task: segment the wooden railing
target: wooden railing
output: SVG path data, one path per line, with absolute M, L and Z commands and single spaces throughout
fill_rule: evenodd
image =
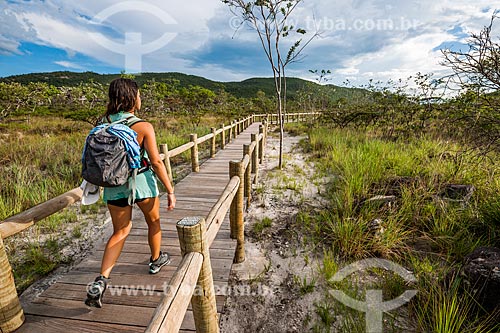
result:
M 192 304 L 197 332 L 218 332 L 218 324 L 212 274 L 208 250 L 216 235 L 229 209 L 231 237 L 238 241 L 233 262 L 238 263 L 245 261 L 243 214 L 246 196 L 248 206 L 251 199 L 251 183 L 258 180 L 258 164 L 262 163 L 267 131 L 267 124 L 278 121 L 277 115 L 253 115 L 246 118 L 234 121 L 228 126 L 223 125 L 220 129 L 212 128 L 210 133 L 200 138 L 195 134 L 191 134 L 189 142 L 169 151 L 166 144 L 160 144 L 160 151 L 171 181 L 173 181 L 170 159 L 191 149 L 191 168 L 194 173 L 199 171 L 199 145 L 211 139 L 210 155 L 215 156 L 217 139 L 220 134 L 220 145 L 222 149 L 238 135 L 258 119 L 264 124 L 259 127 L 259 134 L 252 134 L 250 144 L 244 146 L 242 161 L 233 161 L 229 163 L 229 173 L 230 179 L 223 193 L 206 218 L 185 218 L 177 223 L 177 227 L 183 258 L 170 283 L 169 291 L 162 299 L 146 332 L 178 332 L 190 300 Z M 78 187 L 59 196 L 0 222 L 0 332 L 12 332 L 24 323 L 24 315 L 18 299 L 15 284 L 2 239 L 16 234 L 28 228 L 44 218 L 57 212 L 80 200 L 82 196 L 82 190 Z M 285 122 L 297 122 L 318 117 L 318 113 L 288 114 L 283 118 Z M 193 295 L 197 287 L 200 291 Z

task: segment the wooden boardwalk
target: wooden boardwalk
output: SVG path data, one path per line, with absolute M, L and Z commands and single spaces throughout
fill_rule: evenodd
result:
M 170 213 L 165 210 L 166 202 L 162 202 L 161 216 L 162 220 L 163 242 L 162 248 L 172 255 L 172 263 L 156 275 L 150 275 L 147 270 L 150 254 L 147 242 L 147 226 L 139 210 L 134 208 L 132 231 L 127 240 L 123 251 L 112 273 L 110 286 L 103 299 L 104 305 L 102 309 L 89 308 L 84 305 L 87 284 L 98 275 L 104 246 L 103 244 L 29 304 L 24 304 L 25 324 L 15 332 L 24 333 L 65 332 L 144 332 L 149 323 L 169 281 L 181 259 L 179 244 L 175 224 L 179 220 L 188 216 L 206 216 L 221 195 L 229 180 L 229 160 L 241 160 L 243 153 L 243 144 L 250 144 L 250 133 L 258 133 L 260 123 L 254 123 L 211 159 L 200 165 L 200 173 L 191 173 L 175 186 L 177 201 L 176 209 Z M 227 216 L 210 250 L 215 289 L 217 296 L 217 308 L 219 313 L 223 312 L 225 300 L 224 291 L 227 286 L 237 241 L 230 239 L 229 220 Z M 195 332 L 193 313 L 188 309 L 181 328 L 181 332 Z

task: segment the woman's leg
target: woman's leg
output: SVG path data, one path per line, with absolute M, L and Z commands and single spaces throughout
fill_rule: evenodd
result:
M 152 198 L 148 198 L 142 201 L 137 203 L 137 204 L 143 213 L 145 217 L 146 222 L 148 226 L 148 242 L 150 247 L 152 260 L 156 260 L 160 256 L 161 238 L 162 236 L 160 222 L 160 214 L 159 209 L 160 205 L 160 201 L 158 197 L 154 197 Z
M 101 266 L 101 275 L 107 278 L 109 278 L 110 273 L 122 251 L 123 246 L 132 226 L 131 220 L 132 210 L 132 206 L 120 207 L 111 205 L 107 205 L 112 219 L 113 227 L 113 234 L 108 241 L 105 248 Z

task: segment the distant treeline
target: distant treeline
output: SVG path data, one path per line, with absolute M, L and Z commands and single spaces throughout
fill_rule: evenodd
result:
M 275 110 L 275 99 L 273 79 L 265 78 L 248 79 L 242 82 L 216 82 L 200 77 L 176 73 L 146 73 L 133 77 L 140 86 L 144 113 L 153 116 L 160 116 L 168 113 L 185 114 L 190 116 L 194 126 L 198 124 L 203 114 L 213 112 L 230 119 L 252 113 L 269 113 Z M 107 97 L 107 86 L 112 80 L 125 74 L 108 74 L 61 72 L 52 73 L 36 73 L 4 78 L 0 80 L 0 122 L 11 116 L 30 114 L 30 115 L 44 115 L 49 114 L 94 123 L 104 111 Z M 331 85 L 322 85 L 296 78 L 289 78 L 287 82 L 287 94 L 289 98 L 288 110 L 293 112 L 311 111 L 336 106 L 339 100 L 349 99 L 355 95 L 363 94 L 362 90 L 339 87 Z
M 272 78 L 253 78 L 238 82 L 219 82 L 210 80 L 199 76 L 183 74 L 183 73 L 170 72 L 168 73 L 142 73 L 133 77 L 140 86 L 149 83 L 153 81 L 166 83 L 177 82 L 179 86 L 183 87 L 194 86 L 199 86 L 216 92 L 222 90 L 238 98 L 251 98 L 256 96 L 257 92 L 262 91 L 268 96 L 274 96 L 275 92 L 274 83 Z M 60 72 L 36 73 L 18 75 L 0 78 L 0 82 L 16 82 L 25 85 L 34 82 L 40 82 L 57 87 L 73 87 L 84 83 L 93 82 L 107 85 L 114 79 L 122 74 L 100 74 L 92 72 L 80 72 L 58 71 Z M 328 85 L 321 87 L 316 83 L 297 78 L 287 78 L 287 97 L 291 99 L 295 98 L 297 92 L 306 89 L 318 88 L 328 91 L 336 97 L 340 97 L 347 96 L 350 92 L 350 88 Z

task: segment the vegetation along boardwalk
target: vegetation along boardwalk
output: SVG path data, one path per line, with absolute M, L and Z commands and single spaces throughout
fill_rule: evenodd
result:
M 245 197 L 247 204 L 250 199 L 251 184 L 258 179 L 258 165 L 262 163 L 267 127 L 256 121 L 258 116 L 251 116 L 218 129 L 213 128 L 211 133 L 201 138 L 191 135 L 190 142 L 169 151 L 165 144 L 161 148 L 167 169 L 171 173 L 169 158 L 190 150 L 193 172 L 176 184 L 177 204 L 175 211 L 162 212 L 163 248 L 172 255 L 172 263 L 156 275 L 148 274 L 147 265 L 150 253 L 147 241 L 147 227 L 142 215 L 134 211 L 133 218 L 133 228 L 113 273 L 110 286 L 104 297 L 104 307 L 100 309 L 86 307 L 83 302 L 88 284 L 98 273 L 103 252 L 104 244 L 99 245 L 92 253 L 32 301 L 21 308 L 17 297 L 10 267 L 1 241 L 0 244 L 1 286 L 0 303 L 1 317 L 0 324 L 1 332 L 135 332 L 218 331 L 218 316 L 223 310 L 232 263 L 245 261 L 243 226 L 243 212 Z M 47 216 L 81 199 L 81 190 L 77 188 L 0 223 L 0 240 L 27 228 Z M 211 143 L 211 158 L 199 166 L 198 145 L 206 142 Z M 300 121 L 300 114 L 296 118 L 288 121 Z M 223 148 L 216 153 L 216 146 Z M 265 116 L 272 121 L 273 117 Z

